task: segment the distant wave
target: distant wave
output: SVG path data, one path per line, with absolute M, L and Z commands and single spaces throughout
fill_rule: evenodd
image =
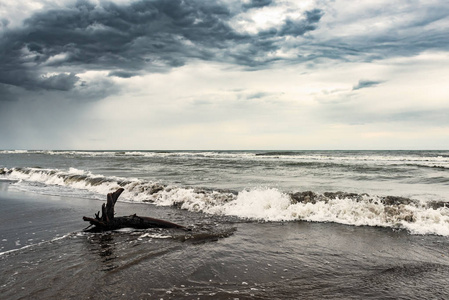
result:
M 274 188 L 263 188 L 243 190 L 239 192 L 228 190 L 206 189 L 172 186 L 160 183 L 131 178 L 108 177 L 72 168 L 66 170 L 28 168 L 0 168 L 0 176 L 5 179 L 18 181 L 13 185 L 22 185 L 28 183 L 39 183 L 47 187 L 64 187 L 76 190 L 96 193 L 102 199 L 104 195 L 121 187 L 125 189 L 121 197 L 122 200 L 132 202 L 147 202 L 162 206 L 171 206 L 186 210 L 218 215 L 236 216 L 240 218 L 261 221 L 295 221 L 332 222 L 357 226 L 377 226 L 409 230 L 413 234 L 433 234 L 449 236 L 449 205 L 445 202 L 423 202 L 408 198 L 339 192 L 317 193 L 310 191 L 292 193 L 284 192 Z
M 268 152 L 256 153 L 255 156 L 290 156 L 301 155 L 301 153 L 300 152 L 286 151 L 272 151 Z
M 27 153 L 30 151 L 26 150 L 2 150 L 1 149 L 0 154 L 20 154 Z
M 431 168 L 436 170 L 445 171 L 449 169 L 449 159 L 444 152 L 424 151 L 352 151 L 130 151 L 126 150 L 114 151 L 87 151 L 19 150 L 2 150 L 0 154 L 17 156 L 26 155 L 63 156 L 70 159 L 95 157 L 99 158 L 140 159 L 155 159 L 159 162 L 163 160 L 198 161 L 202 164 L 206 161 L 220 161 L 252 163 L 278 163 L 287 168 L 305 167 L 311 169 L 326 167 L 335 167 L 353 171 L 357 173 L 386 173 L 386 168 L 392 167 Z M 237 169 L 238 164 L 234 164 Z
M 421 164 L 418 163 L 414 164 L 404 164 L 409 167 L 427 168 L 431 168 L 436 169 L 445 170 L 449 169 L 449 165 L 447 166 L 432 164 L 433 163 L 427 164 Z
M 137 151 L 133 150 L 105 151 L 61 150 L 0 150 L 0 154 L 32 154 L 55 155 L 89 157 L 95 157 L 132 156 L 155 157 L 183 157 L 214 158 L 265 159 L 269 159 L 275 157 L 292 160 L 311 161 L 317 160 L 322 161 L 373 161 L 398 163 L 417 162 L 429 163 L 439 166 L 438 162 L 445 164 L 449 163 L 449 154 L 429 151 L 408 151 L 404 152 L 400 151 L 263 151 L 265 152 L 257 151 Z

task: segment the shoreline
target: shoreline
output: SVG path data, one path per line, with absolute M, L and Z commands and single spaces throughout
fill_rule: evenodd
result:
M 440 297 L 449 296 L 446 286 L 449 267 L 446 258 L 442 256 L 449 242 L 433 237 L 416 237 L 403 232 L 396 232 L 368 227 L 364 228 L 330 224 L 301 222 L 297 223 L 236 223 L 234 235 L 214 239 L 182 241 L 165 236 L 167 231 L 120 232 L 75 235 L 59 240 L 0 257 L 0 266 L 4 271 L 0 278 L 5 284 L 0 290 L 5 299 L 37 298 L 54 299 L 77 299 L 81 298 L 112 299 L 132 298 L 143 299 L 296 299 L 300 296 L 305 299 L 379 299 Z M 35 285 L 36 279 L 41 287 Z
M 191 232 L 158 229 L 144 230 L 129 230 L 96 234 L 80 233 L 86 224 L 81 219 L 83 215 L 95 214 L 103 201 L 28 194 L 9 190 L 0 190 L 0 202 L 10 209 L 11 220 L 16 220 L 13 210 L 32 218 L 32 223 L 12 222 L 7 229 L 2 223 L 0 232 L 4 233 L 9 231 L 27 236 L 33 232 L 45 241 L 0 255 L 0 293 L 3 299 L 89 299 L 120 299 L 125 298 L 156 299 L 296 299 L 299 295 L 305 299 L 343 299 L 444 298 L 449 296 L 446 279 L 449 275 L 449 263 L 446 256 L 449 242 L 445 237 L 428 235 L 424 236 L 411 235 L 404 231 L 365 226 L 361 227 L 330 223 L 296 222 L 254 222 L 190 212 L 170 207 L 158 207 L 154 205 L 118 202 L 117 215 L 125 215 L 135 213 L 169 220 L 191 227 Z
M 61 197 L 55 196 L 37 194 L 31 195 L 24 192 L 15 190 L 11 192 L 8 188 L 8 183 L 0 181 L 0 204 L 2 208 L 0 211 L 0 252 L 15 250 L 55 239 L 78 230 L 82 230 L 82 225 L 81 216 L 77 219 L 77 215 L 82 213 L 84 209 L 89 207 L 89 200 L 77 199 L 65 199 Z

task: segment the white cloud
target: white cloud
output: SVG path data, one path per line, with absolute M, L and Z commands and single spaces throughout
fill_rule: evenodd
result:
M 228 69 L 226 65 L 203 63 L 181 67 L 165 74 L 151 74 L 136 78 L 120 79 L 125 94 L 110 98 L 94 104 L 96 108 L 89 111 L 86 119 L 97 119 L 99 131 L 89 133 L 90 139 L 104 137 L 109 142 L 104 142 L 104 148 L 111 148 L 117 136 L 123 137 L 124 148 L 159 149 L 243 149 L 259 148 L 268 149 L 338 149 L 427 148 L 449 146 L 443 133 L 448 131 L 449 123 L 439 125 L 425 119 L 440 109 L 449 109 L 446 97 L 449 92 L 444 82 L 448 79 L 449 59 L 444 59 L 444 53 L 426 53 L 416 57 L 405 59 L 395 59 L 376 64 L 336 64 L 307 72 L 303 67 L 293 66 L 248 72 L 238 68 Z M 364 77 L 380 78 L 386 82 L 374 87 L 353 91 L 352 86 Z M 411 119 L 406 115 L 414 110 L 424 112 L 421 120 Z M 81 148 L 89 147 L 90 141 L 86 140 Z

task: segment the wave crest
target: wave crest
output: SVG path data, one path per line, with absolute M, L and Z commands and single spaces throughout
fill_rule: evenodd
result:
M 148 202 L 162 206 L 172 206 L 180 209 L 217 215 L 235 216 L 239 218 L 262 221 L 294 221 L 331 222 L 357 226 L 375 226 L 405 229 L 414 234 L 433 234 L 449 236 L 449 208 L 447 202 L 423 202 L 409 198 L 393 196 L 381 196 L 343 192 L 326 192 L 321 194 L 309 191 L 286 193 L 274 188 L 260 188 L 243 190 L 239 192 L 228 190 L 206 189 L 172 186 L 158 182 L 154 182 L 131 178 L 107 177 L 72 168 L 67 171 L 52 169 L 24 168 L 0 168 L 0 176 L 10 180 L 19 180 L 16 184 L 20 186 L 24 182 L 39 183 L 45 186 L 60 186 L 75 190 L 82 190 L 94 193 L 101 199 L 108 193 L 120 187 L 125 189 L 121 197 L 122 200 L 132 202 Z

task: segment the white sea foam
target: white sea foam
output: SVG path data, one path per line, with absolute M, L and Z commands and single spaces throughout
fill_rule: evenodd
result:
M 359 226 L 375 226 L 407 229 L 414 234 L 426 234 L 449 235 L 449 209 L 445 207 L 433 209 L 421 204 L 416 205 L 410 204 L 389 205 L 385 204 L 377 197 L 364 196 L 359 202 L 351 198 L 337 198 L 326 201 L 318 201 L 314 203 L 292 203 L 288 195 L 274 189 L 260 189 L 241 192 L 233 201 L 206 209 L 205 212 L 214 214 L 229 215 L 258 220 L 269 221 L 291 221 L 300 220 L 318 222 L 333 222 L 343 224 Z
M 295 221 L 300 220 L 318 222 L 331 222 L 359 226 L 376 226 L 405 229 L 414 234 L 433 234 L 449 236 L 449 208 L 442 205 L 432 208 L 428 203 L 416 201 L 409 201 L 394 203 L 389 203 L 379 196 L 360 195 L 353 197 L 343 194 L 339 194 L 332 196 L 319 195 L 315 201 L 297 201 L 291 195 L 274 188 L 256 188 L 240 191 L 237 195 L 231 192 L 207 190 L 169 186 L 158 183 L 131 178 L 107 177 L 72 168 L 67 171 L 50 169 L 19 168 L 9 169 L 4 168 L 3 172 L 6 179 L 19 180 L 15 185 L 22 186 L 27 183 L 41 183 L 46 187 L 61 187 L 94 193 L 101 199 L 108 193 L 122 187 L 124 191 L 121 196 L 120 201 L 141 202 L 150 202 L 160 206 L 175 206 L 186 210 L 211 214 L 237 217 L 246 219 L 266 221 Z
M 1 149 L 0 154 L 21 154 L 28 153 L 28 150 L 2 150 Z
M 171 238 L 171 236 L 160 234 L 162 233 L 145 233 L 138 238 L 148 238 L 152 239 L 150 238 L 159 239 L 166 239 Z
M 86 171 L 77 169 L 72 167 L 70 167 L 68 172 L 71 174 L 81 175 L 88 174 Z
M 122 228 L 114 230 L 115 232 L 130 233 L 135 231 L 135 229 L 134 228 L 126 227 L 124 228 Z
M 289 215 L 288 209 L 291 204 L 291 200 L 289 196 L 280 192 L 276 189 L 253 189 L 255 190 L 244 191 L 240 192 L 234 200 L 215 206 L 209 208 L 205 211 L 208 213 L 224 215 L 229 215 L 258 220 L 273 221 L 286 221 L 295 220 L 296 218 Z

